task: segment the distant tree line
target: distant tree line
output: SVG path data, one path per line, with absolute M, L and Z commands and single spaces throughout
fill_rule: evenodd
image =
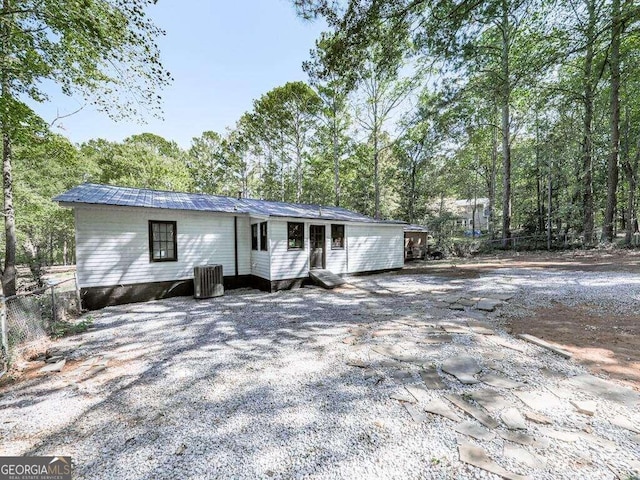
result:
M 324 17 L 331 29 L 320 36 L 304 65 L 309 80 L 287 83 L 263 94 L 226 132 L 203 131 L 185 150 L 172 141 L 145 132 L 116 143 L 99 138 L 76 146 L 35 119 L 29 135 L 6 122 L 13 146 L 17 259 L 35 265 L 73 261 L 73 223 L 71 214 L 48 201 L 54 195 L 82 181 L 342 206 L 379 218 L 395 218 L 414 223 L 438 225 L 452 217 L 443 207 L 446 198 L 490 198 L 489 234 L 508 246 L 514 234 L 570 233 L 581 237 L 586 245 L 618 241 L 629 244 L 637 227 L 638 172 L 640 165 L 640 4 L 631 0 L 465 0 L 449 2 L 418 0 L 351 0 L 343 3 L 326 0 L 293 0 L 299 14 L 306 18 Z M 159 64 L 142 75 L 149 84 L 165 83 L 165 73 Z M 149 42 L 144 35 L 131 41 Z M 149 34 L 159 34 L 146 24 Z

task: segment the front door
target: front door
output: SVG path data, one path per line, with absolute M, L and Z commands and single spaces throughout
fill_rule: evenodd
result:
M 325 246 L 325 225 L 310 225 L 310 269 L 319 268 L 325 268 L 325 260 L 324 256 Z

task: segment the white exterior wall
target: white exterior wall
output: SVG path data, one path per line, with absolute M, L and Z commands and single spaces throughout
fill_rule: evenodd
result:
M 402 225 L 357 224 L 350 224 L 348 230 L 347 240 L 348 256 L 348 273 L 354 273 L 397 268 L 401 268 L 404 264 L 404 231 Z
M 309 234 L 308 222 L 305 222 L 304 235 L 304 248 L 297 250 L 289 250 L 287 247 L 287 221 L 269 219 L 268 234 L 270 245 L 271 269 L 271 280 L 278 280 L 300 278 L 308 276 L 309 266 Z M 300 222 L 300 220 L 291 220 L 296 221 Z
M 77 273 L 80 287 L 98 287 L 184 279 L 193 278 L 193 266 L 210 263 L 222 264 L 225 277 L 235 275 L 234 229 L 234 215 L 226 214 L 144 208 L 89 206 L 75 206 Z M 149 251 L 148 220 L 177 221 L 177 242 L 178 262 L 149 262 Z M 248 216 L 238 216 L 238 275 L 251 274 L 250 257 L 250 225 Z
M 270 259 L 271 245 L 271 231 L 270 233 L 271 226 L 269 221 L 267 228 L 267 236 L 268 244 L 267 251 L 259 250 L 251 250 L 250 257 L 250 264 L 251 274 L 268 280 L 270 279 L 270 275 L 271 263 Z M 252 224 L 258 224 L 258 238 L 260 242 L 260 235 L 259 224 L 266 219 L 261 219 L 251 218 L 250 223 Z M 251 230 L 249 229 L 248 249 L 251 249 Z
M 271 280 L 278 280 L 307 277 L 309 270 L 309 225 L 325 225 L 325 251 L 326 268 L 336 274 L 345 274 L 397 268 L 404 266 L 404 234 L 403 225 L 360 224 L 324 221 L 304 221 L 304 250 L 287 250 L 287 222 L 301 222 L 297 219 L 274 220 L 272 217 L 269 221 L 269 230 L 271 265 Z M 345 249 L 331 250 L 331 223 L 345 224 Z

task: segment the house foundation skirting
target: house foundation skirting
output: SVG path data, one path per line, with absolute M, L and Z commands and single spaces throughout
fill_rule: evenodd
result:
M 155 282 L 99 287 L 89 287 L 81 288 L 82 308 L 90 310 L 96 310 L 109 306 L 182 296 L 192 296 L 194 292 L 193 279 Z M 256 277 L 250 275 L 224 277 L 224 285 L 225 289 L 248 287 L 261 288 Z
M 90 310 L 96 310 L 108 306 L 162 299 L 180 296 L 192 296 L 194 292 L 193 279 L 180 280 L 99 287 L 89 287 L 81 288 L 82 308 Z M 271 281 L 252 275 L 241 275 L 224 277 L 224 284 L 225 290 L 248 287 L 270 292 L 299 288 L 310 282 L 309 277 L 275 280 Z M 382 273 L 400 269 L 392 269 L 353 273 L 348 275 L 355 276 Z

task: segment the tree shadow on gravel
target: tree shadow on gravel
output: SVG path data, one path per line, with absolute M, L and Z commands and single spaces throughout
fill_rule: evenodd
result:
M 377 394 L 375 383 L 365 380 L 359 369 L 346 366 L 343 359 L 353 352 L 342 341 L 350 327 L 376 319 L 362 314 L 363 308 L 355 299 L 304 290 L 274 295 L 232 295 L 206 301 L 176 299 L 103 309 L 91 335 L 85 335 L 80 349 L 88 356 L 107 356 L 107 369 L 88 378 L 78 377 L 76 390 L 69 388 L 66 401 L 82 403 L 85 395 L 98 397 L 98 402 L 91 402 L 65 426 L 50 432 L 23 454 L 72 454 L 78 478 L 162 478 L 167 476 L 167 463 L 171 463 L 173 475 L 192 474 L 194 462 L 204 463 L 206 472 L 248 473 L 252 476 L 275 474 L 286 476 L 312 465 L 317 469 L 349 461 L 358 455 L 374 455 L 381 442 L 371 419 L 364 418 L 354 426 L 354 412 L 363 410 L 373 401 L 384 401 L 388 397 Z M 53 379 L 44 377 L 25 387 L 25 397 L 38 389 L 44 392 Z M 368 298 L 368 308 L 379 304 Z M 20 387 L 12 394 L 21 396 Z M 94 385 L 85 391 L 85 383 Z

